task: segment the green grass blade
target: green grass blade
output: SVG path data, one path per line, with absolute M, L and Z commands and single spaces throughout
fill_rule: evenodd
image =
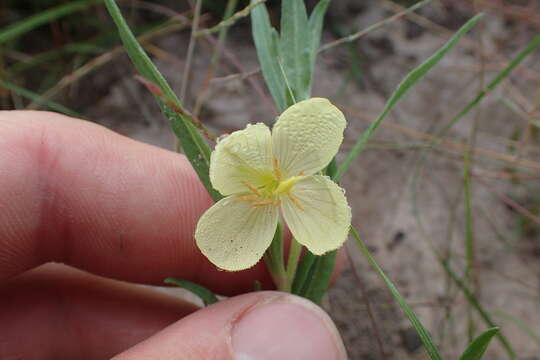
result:
M 19 36 L 39 26 L 47 23 L 53 20 L 101 2 L 104 0 L 81 0 L 67 3 L 50 9 L 22 20 L 14 24 L 0 30 L 0 45 Z
M 279 55 L 279 46 L 277 41 L 278 37 L 276 32 L 271 26 L 267 9 L 265 4 L 260 5 L 251 10 L 252 34 L 254 40 L 259 61 L 264 79 L 280 112 L 286 109 L 285 88 L 283 77 L 278 63 Z M 251 0 L 251 4 L 255 4 L 256 0 Z
M 515 317 L 505 313 L 499 312 L 494 312 L 493 315 L 510 321 L 529 336 L 539 347 L 540 345 L 540 335 L 536 333 L 533 329 L 528 326 L 521 320 Z
M 280 51 L 281 59 L 286 77 L 293 91 L 294 97 L 297 102 L 308 98 L 311 79 L 311 56 L 312 50 L 310 38 L 311 32 L 308 23 L 308 19 L 306 10 L 304 0 L 287 0 L 282 2 L 280 37 Z
M 464 192 L 466 217 L 465 232 L 465 240 L 466 260 L 464 282 L 470 286 L 472 291 L 474 289 L 474 276 L 473 272 L 474 268 L 474 260 L 475 256 L 474 251 L 474 235 L 473 218 L 472 195 L 470 179 L 471 165 L 470 153 L 467 150 L 464 155 L 464 185 L 463 183 Z M 467 310 L 469 341 L 473 341 L 475 330 L 475 325 L 474 318 L 472 315 L 472 310 L 469 306 Z
M 466 285 L 450 267 L 447 262 L 443 260 L 441 262 L 444 269 L 449 276 L 460 289 L 464 294 L 469 303 L 476 309 L 480 316 L 489 327 L 497 327 L 497 326 L 488 313 L 483 307 L 475 296 Z M 512 347 L 507 339 L 502 332 L 498 332 L 496 335 L 499 341 L 504 348 L 512 360 L 516 355 Z
M 311 73 L 309 85 L 307 90 L 309 95 L 311 93 L 312 77 L 320 43 L 321 35 L 323 27 L 324 19 L 330 0 L 321 0 L 315 7 L 312 12 L 309 18 L 309 23 L 310 39 L 309 43 L 310 47 L 310 75 Z
M 472 341 L 458 360 L 481 360 L 489 344 L 492 339 L 500 330 L 499 328 L 495 327 L 487 330 Z
M 462 36 L 466 34 L 481 18 L 484 14 L 479 14 L 468 21 L 457 31 L 447 43 L 434 54 L 420 65 L 413 70 L 404 78 L 385 105 L 382 111 L 376 119 L 362 135 L 357 141 L 352 149 L 337 171 L 335 179 L 339 181 L 357 156 L 363 150 L 369 139 L 374 133 L 388 114 L 407 92 L 421 79 L 455 46 Z
M 183 288 L 191 292 L 199 297 L 203 302 L 205 306 L 211 305 L 212 304 L 218 302 L 218 299 L 214 293 L 205 287 L 187 280 L 180 279 L 169 277 L 164 280 L 164 283 L 178 286 Z
M 9 82 L 0 79 L 0 87 L 3 87 L 25 98 L 32 100 L 36 100 L 40 98 L 40 95 L 31 91 Z M 44 103 L 52 110 L 74 117 L 81 118 L 85 117 L 81 114 L 76 112 L 62 105 L 50 100 Z
M 180 141 L 185 153 L 198 175 L 201 181 L 214 200 L 219 200 L 221 196 L 212 186 L 209 178 L 210 148 L 195 127 L 189 118 L 180 114 L 163 102 L 158 99 L 162 111 L 166 117 L 171 123 L 173 130 Z M 146 79 L 160 88 L 166 98 L 181 108 L 180 101 L 169 85 L 138 42 L 127 24 L 114 0 L 105 0 L 106 6 L 118 29 L 120 36 L 128 54 L 137 69 Z
M 433 342 L 430 335 L 416 315 L 412 308 L 407 303 L 398 290 L 372 256 L 366 246 L 360 238 L 355 228 L 351 226 L 351 233 L 359 248 L 362 253 L 367 259 L 369 263 L 372 267 L 382 279 L 413 326 L 416 330 L 429 355 L 432 360 L 443 360 L 436 346 Z
M 540 45 L 540 35 L 538 35 L 510 62 L 487 86 L 484 90 L 480 91 L 476 97 L 470 102 L 436 135 L 441 137 L 452 127 L 473 109 L 478 104 L 482 101 L 482 99 L 497 87 L 503 80 L 507 78 L 512 71 L 529 55 Z

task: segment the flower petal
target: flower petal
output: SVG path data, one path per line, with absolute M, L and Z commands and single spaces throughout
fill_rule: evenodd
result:
M 272 171 L 273 167 L 272 160 L 271 135 L 268 127 L 261 123 L 253 125 L 248 125 L 246 129 L 234 132 L 219 142 L 211 156 L 211 160 L 209 173 L 211 182 L 214 188 L 224 195 L 249 191 L 247 187 L 242 182 L 248 183 L 253 186 L 258 187 L 264 185 Z
M 272 135 L 274 156 L 276 157 L 285 176 L 295 176 L 300 174 L 311 175 L 323 169 L 336 154 L 343 139 L 343 133 L 346 123 L 343 113 L 326 99 L 320 98 L 312 98 L 300 102 L 290 107 L 282 113 L 274 126 Z
M 291 196 L 282 198 L 282 210 L 284 218 L 291 232 L 297 241 L 308 248 L 313 254 L 320 255 L 338 248 L 344 243 L 347 238 L 351 221 L 351 211 L 342 189 L 327 177 L 315 175 L 306 177 L 298 182 L 291 190 Z
M 278 211 L 276 207 L 271 205 L 255 207 L 245 201 L 240 201 L 236 195 L 221 200 L 204 213 L 198 223 L 195 235 L 196 242 L 199 248 L 208 259 L 219 268 L 230 271 L 237 271 L 252 267 L 260 260 L 272 241 L 277 226 L 278 216 Z

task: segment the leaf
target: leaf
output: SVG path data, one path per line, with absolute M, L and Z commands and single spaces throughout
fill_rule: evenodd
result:
M 328 288 L 336 260 L 337 250 L 335 250 L 321 256 L 315 256 L 315 262 L 312 267 L 309 275 L 300 294 L 302 296 L 309 299 L 315 303 L 320 304 L 323 297 Z
M 291 293 L 298 295 L 303 295 L 304 293 L 305 284 L 310 275 L 317 256 L 306 250 L 305 254 L 300 261 L 297 270 L 292 287 Z
M 329 4 L 331 0 L 321 0 L 315 7 L 312 12 L 309 19 L 310 39 L 311 50 L 310 51 L 310 66 L 311 74 L 313 74 L 316 58 L 320 44 L 321 34 L 322 33 L 324 17 Z
M 421 79 L 455 46 L 462 36 L 470 30 L 482 18 L 483 14 L 479 14 L 468 21 L 454 34 L 446 44 L 424 62 L 410 72 L 400 83 L 385 105 L 381 113 L 357 141 L 337 171 L 335 178 L 336 181 L 340 181 L 342 177 L 359 153 L 363 150 L 369 139 L 374 133 L 388 114 L 407 92 Z
M 164 283 L 169 284 L 176 285 L 190 291 L 191 292 L 199 297 L 203 302 L 205 306 L 207 306 L 218 302 L 218 299 L 214 293 L 205 287 L 190 281 L 181 279 L 177 279 L 172 277 L 169 277 L 164 280 Z
M 412 308 L 411 308 L 395 286 L 375 260 L 359 236 L 355 228 L 351 226 L 351 233 L 359 248 L 362 253 L 367 259 L 369 263 L 372 267 L 382 279 L 413 326 L 416 330 L 429 355 L 432 360 L 442 360 L 442 358 L 437 347 L 433 342 L 430 335 L 416 315 Z
M 12 25 L 2 29 L 0 29 L 0 45 L 19 36 L 39 26 L 47 23 L 53 20 L 96 4 L 100 3 L 104 0 L 82 0 L 65 3 L 66 4 L 55 7 L 24 19 Z
M 251 10 L 252 34 L 255 44 L 259 61 L 264 79 L 280 112 L 286 109 L 285 88 L 283 77 L 278 63 L 279 55 L 278 36 L 276 31 L 271 27 L 268 12 L 265 4 L 262 4 Z M 251 0 L 251 4 L 255 4 L 256 0 Z
M 282 63 L 286 78 L 293 90 L 294 96 L 297 102 L 308 98 L 311 79 L 311 50 L 312 50 L 310 38 L 311 31 L 308 25 L 308 20 L 304 0 L 283 0 L 282 3 L 280 36 L 280 54 Z
M 167 119 L 171 122 L 172 128 L 178 138 L 185 153 L 200 179 L 212 198 L 216 201 L 223 197 L 212 187 L 209 177 L 210 149 L 208 145 L 199 133 L 189 118 L 178 113 L 158 98 L 158 102 L 162 111 Z M 114 0 L 105 0 L 105 4 L 118 29 L 120 36 L 128 54 L 137 69 L 142 75 L 146 79 L 160 88 L 166 98 L 171 101 L 179 107 L 181 107 L 180 101 L 167 82 L 140 45 L 127 24 Z
M 487 330 L 472 341 L 463 353 L 459 359 L 462 360 L 480 360 L 483 356 L 489 344 L 493 337 L 498 333 L 500 329 L 496 327 Z

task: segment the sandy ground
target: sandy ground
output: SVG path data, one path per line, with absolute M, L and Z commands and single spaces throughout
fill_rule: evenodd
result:
M 435 255 L 433 247 L 442 254 L 451 254 L 453 268 L 461 275 L 464 266 L 465 216 L 463 189 L 463 152 L 447 145 L 436 151 L 420 151 L 421 135 L 442 128 L 476 93 L 480 86 L 478 73 L 477 36 L 469 36 L 434 69 L 395 110 L 375 137 L 372 145 L 359 157 L 343 180 L 354 215 L 353 221 L 378 261 L 415 310 L 441 347 L 446 359 L 457 358 L 467 339 L 467 301 L 449 281 Z M 511 322 L 495 315 L 501 311 L 523 321 L 535 331 L 540 332 L 538 260 L 531 252 L 530 240 L 517 232 L 517 215 L 492 193 L 493 189 L 519 200 L 529 197 L 530 187 L 513 186 L 492 176 L 496 172 L 507 169 L 509 164 L 484 154 L 476 154 L 472 184 L 478 291 L 483 304 L 503 330 L 522 359 L 540 359 L 538 346 Z M 445 37 L 411 23 L 400 21 L 372 34 L 356 47 L 364 58 L 362 83 L 349 82 L 348 49 L 343 47 L 321 54 L 317 66 L 314 95 L 328 97 L 347 113 L 348 123 L 343 152 L 351 148 L 355 140 L 382 108 L 385 100 L 405 74 L 444 43 Z M 413 329 L 380 280 L 351 242 L 348 247 L 352 263 L 330 291 L 324 304 L 342 331 L 351 359 L 422 359 L 427 358 Z M 128 136 L 169 149 L 173 149 L 174 137 L 148 94 L 131 78 L 132 69 L 126 60 L 118 65 L 123 67 L 127 76 L 111 85 L 109 94 L 86 112 L 88 116 Z M 271 109 L 244 80 L 213 83 L 202 117 L 211 128 L 218 132 L 244 127 L 247 122 L 272 122 L 274 115 Z M 478 121 L 477 148 L 507 154 L 512 133 L 526 125 L 525 121 L 502 104 L 500 98 L 509 94 L 506 85 L 484 100 L 479 113 L 474 111 L 451 130 L 448 137 L 457 143 L 467 142 L 474 119 Z M 512 56 L 532 38 L 533 30 L 510 28 L 505 19 L 488 14 L 483 24 L 483 45 L 487 63 L 497 65 Z M 187 37 L 183 34 L 164 38 L 154 43 L 171 54 L 170 58 L 157 60 L 157 64 L 176 90 L 180 89 Z M 256 70 L 257 63 L 248 28 L 244 26 L 232 31 L 227 47 L 239 58 L 245 71 Z M 340 7 L 347 1 L 332 8 L 333 19 L 348 11 L 347 22 L 364 27 L 391 14 L 377 6 L 356 13 Z M 189 105 L 203 80 L 210 52 L 208 47 L 200 45 L 195 58 Z M 510 81 L 529 101 L 533 101 L 539 79 L 519 73 Z M 448 14 L 436 6 L 423 13 L 437 20 L 453 15 L 450 28 L 461 22 L 468 14 Z M 372 306 L 379 334 L 386 356 L 380 354 L 376 335 L 366 308 L 366 296 Z M 501 346 L 494 343 L 485 359 L 506 359 Z M 526 61 L 526 66 L 539 72 L 538 53 Z M 523 154 L 535 161 L 540 158 L 532 145 Z M 474 314 L 477 331 L 485 330 L 488 326 Z M 522 166 L 523 171 L 538 175 L 538 171 Z M 323 42 L 333 40 L 333 35 L 327 31 Z M 495 73 L 486 70 L 486 80 L 492 79 Z M 499 239 L 497 233 L 503 234 L 508 244 Z M 227 73 L 235 72 L 227 66 Z

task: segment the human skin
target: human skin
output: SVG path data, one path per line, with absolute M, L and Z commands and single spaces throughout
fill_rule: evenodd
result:
M 269 277 L 262 263 L 241 273 L 220 271 L 203 257 L 195 246 L 193 235 L 197 220 L 212 202 L 187 160 L 181 155 L 134 141 L 92 123 L 46 112 L 0 111 L 0 359 L 101 359 L 114 357 L 121 359 L 345 359 L 346 355 L 337 331 L 326 314 L 310 302 L 291 295 L 271 291 L 243 294 L 251 290 L 255 279 L 270 285 Z M 136 283 L 160 285 L 169 275 L 194 281 L 232 298 L 202 309 L 176 298 L 132 284 Z

